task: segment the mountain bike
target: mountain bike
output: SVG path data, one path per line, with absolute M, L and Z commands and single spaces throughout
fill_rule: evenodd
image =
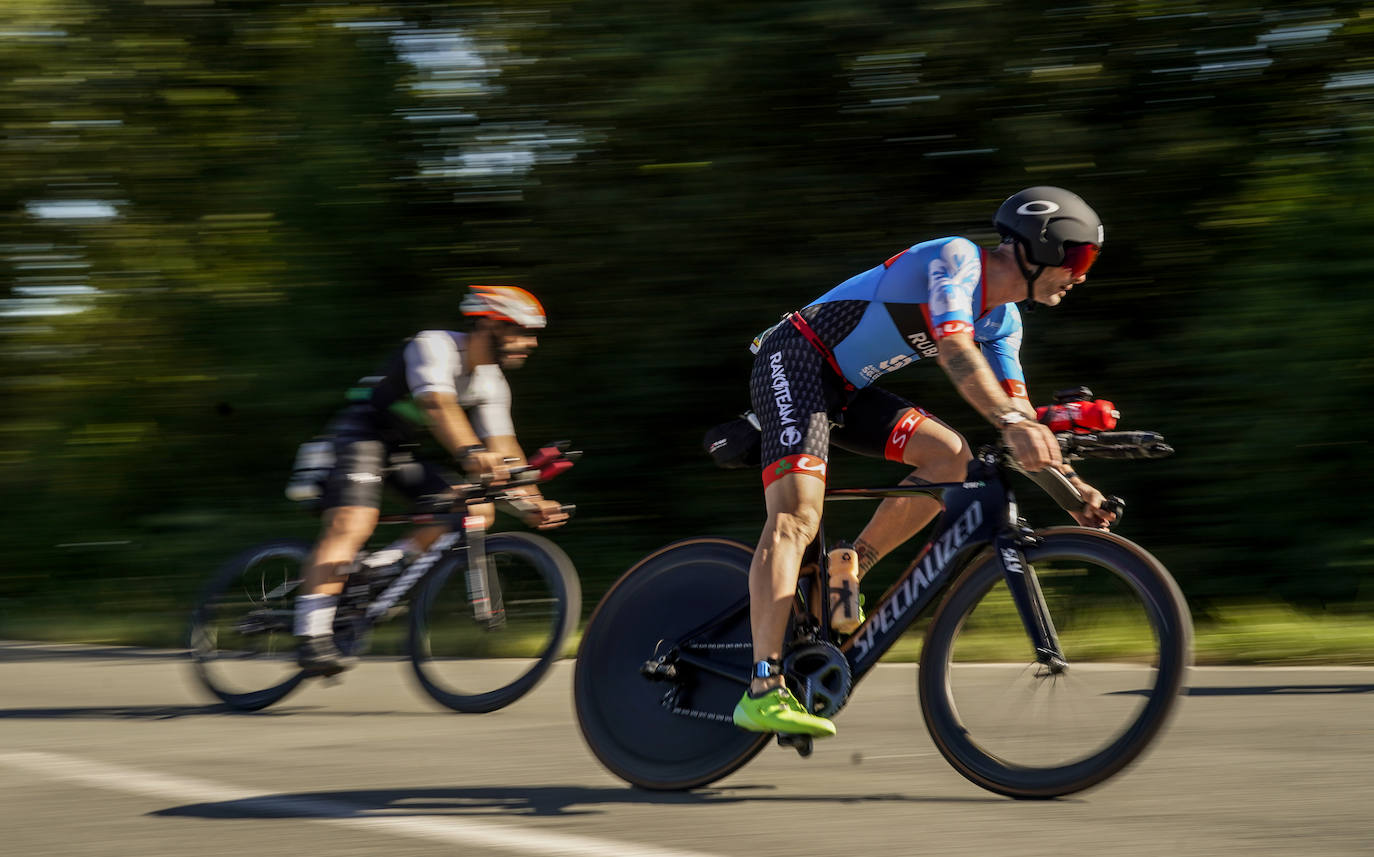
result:
M 1016 798 L 1051 798 L 1089 788 L 1123 769 L 1149 746 L 1172 712 L 1191 659 L 1191 620 L 1184 597 L 1166 569 L 1145 549 L 1114 533 L 1072 526 L 1032 530 L 1021 517 L 1008 478 L 1016 466 L 1007 451 L 991 446 L 978 450 L 964 482 L 870 489 L 827 488 L 827 500 L 879 499 L 940 491 L 944 509 L 923 549 L 848 637 L 830 628 L 824 523 L 804 559 L 781 665 L 786 684 L 808 710 L 829 718 L 844 708 L 855 686 L 943 591 L 924 637 L 917 675 L 922 716 L 939 751 L 958 772 L 983 788 Z M 752 661 L 748 593 L 752 546 L 731 539 L 704 537 L 674 542 L 644 558 L 621 577 L 604 596 L 584 631 L 573 680 L 580 730 L 595 755 L 614 774 L 645 789 L 678 790 L 704 786 L 732 773 L 759 753 L 771 737 L 734 727 L 730 713 L 748 684 Z M 1103 432 L 1090 435 L 1058 434 L 1065 459 L 1158 457 L 1173 452 L 1157 433 Z M 1082 508 L 1084 498 L 1055 470 L 1029 475 L 1065 509 Z M 777 735 L 779 743 L 810 756 L 810 736 Z M 1112 497 L 1113 511 L 1122 512 L 1125 503 Z
M 487 533 L 482 517 L 466 514 L 467 505 L 503 501 L 511 488 L 545 480 L 569 467 L 577 455 L 561 443 L 541 450 L 528 466 L 511 468 L 511 478 L 503 483 L 456 486 L 457 498 L 449 512 L 381 516 L 382 524 L 442 524 L 446 529 L 425 552 L 407 559 L 399 541 L 382 549 L 361 552 L 341 594 L 333 627 L 336 645 L 345 656 L 366 652 L 374 626 L 408 612 L 408 658 L 420 686 L 436 701 L 457 712 L 480 713 L 497 710 L 519 699 L 543 678 L 581 616 L 581 589 L 575 567 L 564 551 L 545 537 L 520 532 Z M 286 697 L 308 677 L 295 663 L 294 600 L 312 543 L 286 538 L 257 545 L 235 556 L 214 575 L 192 612 L 189 651 L 198 681 L 233 710 L 258 711 Z

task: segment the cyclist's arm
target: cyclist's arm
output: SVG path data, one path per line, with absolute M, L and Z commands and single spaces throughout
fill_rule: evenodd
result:
M 558 502 L 545 498 L 536 485 L 522 485 L 511 488 L 507 493 L 514 496 L 500 505 L 506 510 L 518 517 L 528 526 L 546 529 L 558 526 L 567 521 L 568 517 Z M 514 435 L 494 435 L 485 439 L 488 450 L 515 461 L 513 467 L 528 463 Z
M 938 362 L 949 377 L 962 397 L 990 422 L 1000 428 L 1002 416 L 1012 411 L 1023 413 L 1034 419 L 1034 411 L 1026 401 L 1008 396 L 1001 387 L 992 369 L 969 333 L 962 332 L 945 336 L 939 340 Z
M 1008 396 L 1001 388 L 991 368 L 968 331 L 948 334 L 940 339 L 938 361 L 962 397 L 990 422 L 1002 430 L 1003 436 L 1024 468 L 1033 472 L 1048 466 L 1058 466 L 1062 463 L 1058 444 L 1049 429 L 1036 421 L 1034 411 L 1028 402 Z M 1005 423 L 1008 414 L 1019 414 L 1024 418 L 1017 422 Z
M 499 455 L 481 450 L 483 428 L 470 417 L 458 401 L 455 380 L 462 368 L 462 362 L 453 333 L 439 330 L 425 330 L 413 337 L 404 352 L 406 379 L 416 405 L 421 409 L 432 434 L 470 476 L 493 475 L 499 480 L 507 477 Z
M 941 248 L 940 257 L 931 263 L 927 287 L 929 324 L 938 346 L 938 361 L 962 396 L 989 421 L 1001 428 L 1008 413 L 1021 413 L 1034 419 L 1034 412 L 1027 403 L 1019 404 L 999 386 L 998 377 L 974 340 L 974 310 L 972 302 L 981 274 L 980 254 L 974 243 L 962 238 L 953 238 Z
M 485 443 L 489 450 L 500 454 L 507 459 L 513 459 L 513 466 L 525 465 L 527 461 L 517 439 L 512 435 L 496 435 L 486 438 Z
M 456 395 L 451 392 L 423 392 L 414 397 L 416 403 L 425 414 L 430 431 L 443 447 L 460 462 L 468 456 L 469 449 L 483 444 L 463 409 L 459 406 Z
M 1116 514 L 1102 509 L 1105 499 L 1101 492 L 1081 479 L 1067 464 L 1025 474 L 1041 488 L 1074 518 L 1076 522 L 1085 527 L 1107 529 L 1116 518 Z M 1066 482 L 1077 492 L 1077 497 L 1063 487 Z
M 1013 303 L 997 308 L 990 319 L 994 323 L 993 338 L 979 342 L 980 350 L 1002 389 L 1023 414 L 1034 415 L 1034 410 L 1030 403 L 1023 370 L 1019 357 L 1022 336 L 1019 312 Z

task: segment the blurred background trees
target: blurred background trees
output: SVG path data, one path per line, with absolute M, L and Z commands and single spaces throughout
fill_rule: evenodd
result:
M 747 407 L 748 340 L 780 315 L 914 242 L 957 233 L 991 245 L 990 215 L 1002 198 L 1028 184 L 1063 184 L 1089 199 L 1107 223 L 1106 249 L 1090 281 L 1059 308 L 1030 314 L 1024 353 L 1033 399 L 1082 383 L 1120 405 L 1126 426 L 1162 430 L 1180 452 L 1167 462 L 1083 465 L 1087 479 L 1131 501 L 1124 532 L 1158 553 L 1202 612 L 1225 601 L 1273 599 L 1352 610 L 1374 600 L 1365 406 L 1374 391 L 1374 302 L 1365 295 L 1374 209 L 1374 11 L 1355 3 L 1039 2 L 912 5 L 878 0 L 648 4 L 511 0 L 501 3 L 22 0 L 0 32 L 0 189 L 4 411 L 0 432 L 8 567 L 0 579 L 0 631 L 44 609 L 177 615 L 208 570 L 251 539 L 312 531 L 315 523 L 280 497 L 295 446 L 321 427 L 349 385 L 416 329 L 456 325 L 458 296 L 468 282 L 519 282 L 545 300 L 551 324 L 531 364 L 514 376 L 517 427 L 526 445 L 568 436 L 588 455 L 550 494 L 580 507 L 559 539 L 578 563 L 592 600 L 635 558 L 670 539 L 709 531 L 753 540 L 763 517 L 756 475 L 713 470 L 698 448 L 703 430 Z M 932 365 L 889 376 L 886 385 L 983 441 L 990 434 Z M 896 479 L 891 466 L 836 453 L 835 483 Z M 1026 492 L 1034 521 L 1062 518 Z

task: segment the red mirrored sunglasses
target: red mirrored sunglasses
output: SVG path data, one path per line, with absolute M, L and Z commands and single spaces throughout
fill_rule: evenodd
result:
M 1098 253 L 1102 252 L 1102 247 L 1097 244 L 1068 244 L 1063 251 L 1063 266 L 1073 272 L 1074 280 L 1088 272 L 1088 268 L 1092 268 L 1092 262 L 1098 261 Z
M 1063 266 L 1071 269 L 1075 278 L 1082 276 L 1092 267 L 1100 252 L 1100 246 L 1095 244 L 1086 244 L 1070 244 L 1065 247 L 1065 255 Z

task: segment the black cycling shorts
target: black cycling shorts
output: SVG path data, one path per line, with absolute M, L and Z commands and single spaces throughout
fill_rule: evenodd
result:
M 325 483 L 321 504 L 322 510 L 343 506 L 362 506 L 380 509 L 383 484 L 390 485 L 412 501 L 412 511 L 419 513 L 445 512 L 456 498 L 451 486 L 462 481 L 458 476 L 433 462 L 417 458 L 409 445 L 401 445 L 360 410 L 348 409 L 332 423 L 328 432 L 333 439 L 336 462 Z
M 902 448 L 915 429 L 929 414 L 901 397 L 872 385 L 851 392 L 821 353 L 795 328 L 784 322 L 764 339 L 754 362 L 750 385 L 752 409 L 760 421 L 762 440 L 761 460 L 766 485 L 783 472 L 799 469 L 822 477 L 831 444 L 861 455 L 901 461 Z M 779 464 L 786 461 L 786 466 L 778 472 Z

